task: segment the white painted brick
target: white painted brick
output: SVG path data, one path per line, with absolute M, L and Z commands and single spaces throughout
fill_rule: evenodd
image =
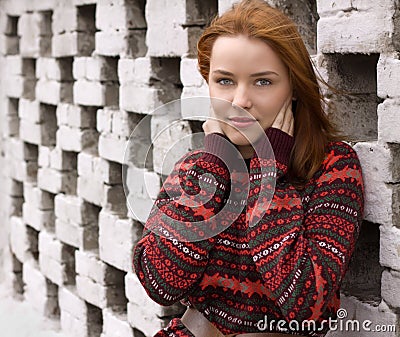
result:
M 353 296 L 347 296 L 341 293 L 341 308 L 346 310 L 347 314 L 346 318 L 341 319 L 336 326 L 336 330 L 332 330 L 328 333 L 329 337 L 338 337 L 342 336 L 355 337 L 368 337 L 372 335 L 383 337 L 395 337 L 395 333 L 390 332 L 389 330 L 381 333 L 374 329 L 376 325 L 380 325 L 382 327 L 389 329 L 389 325 L 396 324 L 397 326 L 396 315 L 388 309 L 386 312 L 381 311 L 379 307 L 368 304 L 370 303 L 365 303 Z M 360 326 L 358 330 L 356 324 L 352 325 L 350 321 L 352 319 L 354 324 L 356 320 Z M 354 329 L 350 328 L 353 326 Z M 369 327 L 370 331 L 367 330 Z
M 391 306 L 398 308 L 400 305 L 400 295 L 397 290 L 400 286 L 400 272 L 392 270 L 384 270 L 382 274 L 381 285 L 381 293 L 383 300 Z
M 151 56 L 180 56 L 188 52 L 189 46 L 188 47 L 187 29 L 185 30 L 182 26 L 186 19 L 186 14 L 185 7 L 179 0 L 161 4 L 160 1 L 148 0 L 146 3 L 146 18 L 148 26 L 146 38 L 146 42 L 149 48 L 148 53 Z M 159 39 L 161 35 L 163 38 Z
M 98 109 L 97 112 L 96 124 L 97 122 L 96 128 L 98 132 L 105 133 L 111 133 L 112 125 L 112 117 L 114 110 L 112 109 L 106 108 L 102 108 L 104 109 Z
M 57 218 L 55 222 L 55 229 L 56 237 L 61 241 L 76 248 L 84 250 L 96 249 L 98 246 L 98 237 L 97 226 L 93 226 L 91 225 L 83 227 L 77 224 L 73 223 L 69 223 Z
M 122 184 L 122 168 L 118 163 L 108 161 L 102 158 L 92 155 L 84 153 L 80 153 L 78 156 L 78 174 L 85 177 L 92 178 L 96 181 L 103 183 L 103 182 L 110 185 Z
M 51 148 L 46 146 L 39 145 L 38 148 L 38 165 L 41 167 L 50 167 L 50 158 Z
M 181 62 L 180 73 L 180 77 L 181 81 L 184 86 L 191 86 L 200 87 L 204 85 L 205 81 L 201 75 L 198 69 L 198 63 L 197 59 L 191 58 L 182 58 Z
M 39 188 L 34 184 L 24 183 L 23 186 L 23 193 L 25 202 L 31 205 L 36 208 L 43 210 L 53 210 L 54 206 L 53 196 L 49 193 Z
M 98 0 L 72 0 L 72 4 L 76 6 L 80 6 L 89 5 L 97 4 Z
M 79 175 L 77 183 L 77 189 L 78 195 L 90 203 L 92 203 L 98 206 L 102 205 L 103 196 L 105 192 L 104 191 L 104 184 L 100 181 L 94 180 L 92 177 L 80 176 Z
M 382 224 L 386 226 L 391 226 L 394 219 L 398 217 L 398 210 L 396 210 L 396 200 L 398 192 L 398 187 L 378 181 L 375 181 L 366 177 L 365 182 L 365 200 L 364 219 L 373 222 Z
M 41 273 L 52 282 L 58 285 L 58 286 L 62 286 L 68 283 L 72 283 L 73 275 L 71 275 L 70 271 L 68 272 L 65 265 L 51 258 L 45 254 L 39 254 L 39 265 Z
M 134 112 L 147 114 L 152 112 L 159 106 L 164 102 L 161 101 L 162 91 L 159 89 L 139 86 L 133 83 L 131 83 L 120 86 L 120 108 L 125 110 Z
M 117 137 L 110 135 L 101 134 L 99 138 L 98 148 L 99 154 L 102 158 L 122 164 L 124 163 L 124 157 L 125 153 L 128 143 L 126 139 L 118 139 Z
M 25 262 L 33 258 L 31 249 L 31 245 L 36 240 L 30 235 L 28 227 L 24 224 L 22 218 L 13 216 L 10 221 L 10 246 L 11 250 L 20 262 Z
M 387 12 L 361 12 L 356 11 L 349 13 L 340 13 L 333 17 L 323 17 L 318 20 L 317 29 L 317 43 L 319 52 L 328 53 L 378 53 L 386 50 L 388 45 L 390 45 L 390 35 L 393 29 L 391 17 Z
M 25 284 L 24 289 L 24 300 L 28 303 L 42 315 L 49 317 L 54 316 L 57 312 L 58 308 L 57 297 L 57 288 L 55 284 L 50 284 L 46 278 L 42 274 L 33 260 L 24 263 L 22 275 L 23 275 L 23 280 Z
M 75 82 L 73 87 L 74 99 L 74 103 L 78 104 L 95 106 L 112 105 L 118 105 L 118 85 L 109 83 L 103 84 L 99 82 L 91 81 L 80 79 Z
M 337 0 L 333 1 L 329 0 L 317 0 L 317 9 L 318 13 L 321 17 L 330 16 L 331 16 L 341 11 L 349 11 L 353 9 L 352 2 L 351 0 Z
M 73 81 L 72 72 L 72 58 L 70 62 L 68 59 L 43 58 L 38 58 L 36 65 L 36 77 L 46 80 L 65 81 Z
M 0 51 L 1 51 L 3 55 L 11 55 L 18 54 L 19 52 L 19 43 L 20 39 L 19 36 L 8 36 L 1 34 L 0 37 Z
M 90 81 L 118 81 L 117 70 L 117 62 L 118 62 L 117 58 L 110 58 L 97 56 L 86 59 L 86 78 Z
M 389 0 L 385 0 L 377 2 L 371 2 L 367 0 L 317 0 L 317 7 L 318 13 L 321 17 L 330 16 L 338 13 L 354 11 L 358 11 L 377 12 L 382 11 L 389 10 L 393 8 L 393 1 Z
M 67 152 L 62 150 L 58 147 L 54 147 L 50 152 L 50 167 L 61 171 L 68 171 L 75 170 L 77 165 L 76 160 L 76 154 L 71 152 Z
M 129 138 L 134 127 L 132 118 L 131 117 L 128 112 L 121 110 L 114 110 L 112 114 L 112 130 L 111 130 L 113 134 L 124 138 Z
M 93 173 L 93 164 L 94 156 L 91 154 L 84 152 L 80 152 L 77 157 L 77 162 L 78 162 L 77 166 L 79 176 L 91 176 Z
M 383 266 L 400 271 L 400 229 L 396 227 L 390 227 L 380 226 L 380 258 L 379 263 Z
M 218 0 L 218 11 L 219 15 L 227 11 L 231 8 L 233 4 L 238 2 L 238 0 Z
M 39 251 L 39 255 L 45 255 L 54 260 L 60 263 L 73 262 L 74 256 L 73 250 L 69 248 L 57 239 L 54 234 L 46 231 L 41 231 L 39 234 L 38 245 Z
M 165 323 L 154 315 L 148 315 L 146 316 L 143 312 L 143 308 L 136 305 L 130 302 L 127 305 L 127 313 L 128 321 L 132 327 L 137 329 L 143 332 L 147 336 L 152 336 L 160 330 L 165 327 Z
M 21 182 L 35 182 L 36 180 L 37 171 L 38 167 L 37 166 L 37 162 L 31 161 L 25 162 L 27 161 L 20 161 L 15 159 L 13 160 L 9 160 L 6 164 L 5 169 L 6 175 L 12 178 Z
M 126 180 L 127 188 L 130 192 L 139 197 L 146 199 L 146 198 L 155 200 L 161 187 L 159 175 L 157 173 L 146 170 L 148 169 L 138 168 L 130 165 L 127 170 Z
M 38 187 L 49 192 L 54 194 L 61 193 L 74 194 L 76 190 L 76 171 L 70 171 L 62 172 L 54 169 L 48 168 L 39 168 L 37 173 Z
M 127 337 L 134 337 L 133 331 L 131 327 L 127 321 L 127 315 L 124 313 L 118 313 L 109 308 L 105 308 L 102 312 L 103 312 L 103 337 L 118 337 L 122 336 Z
M 5 89 L 5 94 L 9 97 L 13 97 L 18 98 L 22 96 L 23 94 L 23 88 L 24 80 L 22 76 L 12 76 L 8 75 L 7 78 L 8 85 Z
M 49 123 L 43 123 L 39 124 L 30 122 L 27 120 L 22 119 L 20 122 L 20 135 L 21 139 L 29 143 L 40 145 L 50 146 L 55 145 L 54 135 L 56 125 L 50 124 L 51 120 L 46 121 Z
M 152 124 L 153 154 L 153 159 L 154 171 L 158 173 L 166 174 L 168 175 L 172 170 L 176 162 L 185 154 L 190 151 L 191 145 L 190 139 L 191 131 L 190 126 L 188 121 L 182 121 L 171 124 L 172 120 L 168 120 L 169 116 L 158 116 L 152 118 Z M 164 129 L 166 125 L 168 125 L 168 129 Z
M 94 152 L 97 144 L 98 137 L 98 133 L 93 129 L 81 129 L 62 125 L 58 129 L 56 133 L 57 146 L 59 146 L 62 150 L 67 151 L 80 152 L 86 150 Z
M 8 219 L 4 222 L 9 226 L 11 220 L 10 219 L 13 215 L 18 217 L 22 216 L 20 211 L 24 202 L 23 197 L 12 197 L 5 195 L 0 195 L 1 200 L 3 208 L 3 212 L 2 212 L 6 219 Z
M 102 181 L 109 185 L 122 184 L 122 166 L 114 162 L 109 161 L 99 157 L 93 157 L 93 174 L 97 176 Z
M 52 230 L 54 229 L 54 214 L 53 210 L 41 210 L 30 204 L 25 202 L 22 206 L 22 213 L 23 221 L 27 224 L 33 228 L 38 231 L 42 231 L 43 229 Z
M 40 102 L 38 101 L 34 101 L 22 98 L 19 101 L 19 107 L 18 111 L 19 113 L 19 117 L 28 121 L 32 123 L 42 123 L 43 121 L 43 117 L 42 112 L 40 108 Z
M 135 65 L 135 59 L 127 58 L 120 58 L 118 62 L 118 75 L 119 81 L 122 85 L 123 84 L 127 82 L 134 81 Z
M 100 0 L 96 8 L 96 25 L 98 29 L 105 31 L 146 28 L 146 22 L 138 1 L 116 0 Z
M 391 55 L 381 54 L 377 66 L 377 92 L 378 96 L 384 99 L 388 97 L 394 98 L 396 97 L 400 97 L 400 89 L 398 85 L 400 82 L 400 63 L 399 56 L 395 54 Z
M 31 57 L 50 56 L 51 52 L 51 45 L 52 41 L 51 37 L 33 37 L 25 35 L 22 35 L 19 42 L 20 50 L 21 55 L 25 57 Z
M 84 56 L 90 56 L 94 48 L 94 38 L 90 34 L 83 32 L 72 32 L 59 35 L 54 35 L 52 39 L 52 57 Z
M 79 297 L 77 293 L 75 288 L 71 287 L 60 287 L 58 290 L 59 305 L 62 312 L 66 312 L 84 321 L 87 315 L 87 306 L 84 300 Z
M 47 16 L 41 13 L 37 12 L 27 13 L 21 15 L 18 21 L 18 33 L 21 37 L 20 44 L 20 51 L 23 56 L 30 56 L 34 57 L 47 54 L 50 52 L 51 40 L 51 29 L 48 25 L 49 21 Z
M 108 56 L 134 57 L 138 57 L 146 55 L 147 50 L 145 40 L 146 34 L 146 30 L 132 30 L 130 31 L 124 31 L 104 32 L 102 31 L 96 32 L 95 36 L 96 54 Z
M 86 77 L 86 63 L 89 58 L 87 57 L 74 57 L 73 64 L 73 69 L 72 67 L 73 74 L 73 78 L 76 79 L 85 79 Z
M 128 219 L 119 219 L 116 215 L 106 211 L 107 210 L 102 210 L 99 215 L 99 254 L 101 259 L 107 263 L 121 270 L 128 272 L 132 270 L 131 264 L 132 264 L 131 256 L 132 252 L 132 248 L 141 237 L 142 233 L 142 225 L 136 222 L 134 222 Z
M 152 314 L 157 317 L 161 317 L 178 314 L 183 312 L 184 308 L 180 303 L 167 306 L 162 306 L 153 301 L 147 294 L 135 273 L 127 273 L 125 277 L 126 291 L 126 296 L 130 302 L 130 303 L 142 308 L 142 313 L 146 316 L 151 316 Z
M 147 198 L 143 198 L 139 196 L 137 196 L 133 193 L 129 193 L 127 197 L 128 215 L 135 220 L 145 223 L 150 213 L 151 209 L 153 205 L 153 201 L 151 199 Z
M 50 151 L 50 167 L 57 170 L 64 171 L 70 171 L 76 169 L 76 156 L 74 153 L 70 152 L 62 151 L 60 148 L 56 147 Z
M 364 177 L 369 180 L 388 182 L 396 182 L 400 180 L 400 163 L 396 160 L 400 155 L 400 147 L 398 146 L 383 143 L 373 142 L 359 142 L 353 146 L 354 150 L 356 151 L 362 167 Z
M 89 278 L 77 274 L 76 279 L 76 284 L 79 295 L 88 302 L 98 307 L 103 309 L 109 306 L 120 306 L 126 304 L 126 299 L 124 295 L 124 290 L 121 285 L 103 286 L 95 282 Z
M 98 258 L 97 254 L 90 252 L 85 252 L 77 250 L 75 251 L 76 271 L 79 275 L 89 278 L 95 282 L 103 286 L 112 285 L 123 285 L 124 281 L 124 273 L 111 267 Z
M 157 74 L 160 70 L 160 66 L 156 65 L 152 61 L 150 57 L 140 57 L 135 59 L 135 63 L 133 77 L 133 81 L 137 84 L 143 84 L 147 85 L 151 84 L 152 81 L 154 81 L 154 78 L 157 78 Z
M 6 65 L 5 74 L 7 76 L 11 76 L 18 75 L 23 76 L 24 74 L 22 57 L 19 55 L 7 55 L 5 58 Z
M 0 176 L 0 185 L 1 183 L 3 193 L 4 193 L 10 196 L 16 197 L 20 197 L 24 196 L 24 200 L 26 197 L 24 190 L 25 186 L 26 185 L 32 186 L 32 184 L 21 184 L 12 179 L 9 178 L 5 176 Z
M 209 116 L 210 106 L 209 93 L 207 83 L 200 87 L 184 87 L 182 91 L 181 100 L 181 112 L 182 118 L 193 119 L 205 119 Z
M 54 80 L 50 80 L 40 79 L 36 84 L 36 99 L 42 102 L 47 104 L 56 105 L 60 102 L 72 102 L 72 82 L 59 82 Z
M 5 137 L 13 137 L 18 136 L 19 130 L 19 121 L 18 116 L 5 116 L 5 122 L 3 123 L 2 130 L 2 135 Z
M 52 32 L 56 35 L 60 34 L 73 32 L 77 30 L 78 26 L 78 15 L 76 6 L 65 6 L 59 5 L 54 8 L 52 22 Z
M 399 134 L 400 126 L 400 115 L 399 110 L 400 102 L 388 99 L 382 103 L 378 105 L 378 140 L 380 141 L 392 143 L 400 143 L 400 132 Z
M 61 327 L 63 332 L 72 336 L 81 337 L 85 337 L 89 336 L 88 328 L 88 324 L 81 318 L 77 318 L 77 316 L 66 311 L 61 310 L 60 315 L 60 321 Z
M 101 206 L 107 210 L 114 212 L 121 215 L 121 216 L 125 216 L 127 213 L 126 198 L 123 187 L 122 185 L 110 185 L 104 184 L 104 194 Z
M 54 209 L 56 217 L 66 222 L 71 222 L 81 225 L 79 226 L 94 225 L 97 221 L 97 215 L 98 211 L 96 207 L 86 202 L 81 198 L 77 196 L 69 195 L 59 194 L 54 197 Z
M 5 150 L 7 158 L 13 158 L 17 159 L 21 161 L 36 161 L 38 153 L 37 151 L 37 147 L 28 143 L 23 142 L 21 139 L 13 138 L 7 138 L 3 143 Z

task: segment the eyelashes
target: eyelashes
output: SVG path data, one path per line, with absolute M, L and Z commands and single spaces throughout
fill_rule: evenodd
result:
M 234 85 L 234 81 L 232 79 L 228 78 L 218 78 L 214 81 L 218 84 L 222 86 L 225 86 Z M 254 83 L 256 86 L 263 87 L 271 85 L 272 83 L 269 79 L 263 78 L 259 79 L 256 79 Z

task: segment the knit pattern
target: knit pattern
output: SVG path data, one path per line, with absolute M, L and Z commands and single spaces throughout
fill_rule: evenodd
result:
M 271 128 L 266 131 L 275 156 L 271 156 L 266 146 L 260 148 L 259 155 L 251 159 L 249 172 L 230 172 L 221 157 L 231 161 L 223 144 L 227 139 L 214 133 L 205 137 L 205 152 L 199 151 L 188 154 L 177 163 L 174 170 L 165 181 L 148 219 L 143 237 L 135 247 L 133 258 L 134 269 L 150 297 L 161 305 L 170 305 L 179 300 L 196 308 L 224 334 L 254 332 L 277 332 L 310 336 L 325 336 L 328 330 L 327 318 L 336 319 L 336 312 L 340 306 L 340 285 L 348 267 L 359 234 L 363 210 L 363 185 L 360 164 L 356 154 L 350 146 L 342 142 L 331 143 L 327 146 L 325 159 L 319 170 L 300 193 L 285 178 L 288 157 L 293 144 L 293 138 L 279 130 Z M 250 187 L 244 210 L 238 215 L 237 207 L 223 208 L 232 196 L 243 195 L 239 185 L 235 183 L 235 193 L 231 193 L 232 178 L 234 174 L 247 176 Z M 197 221 L 203 221 L 204 232 L 217 226 L 224 226 L 218 235 L 190 243 L 190 236 L 194 229 L 197 236 L 202 236 L 202 228 L 191 225 Z M 212 217 L 223 209 L 225 221 L 213 221 Z M 277 180 L 267 180 L 267 184 L 262 184 L 262 175 L 266 172 Z M 180 201 L 193 199 L 193 207 Z M 180 220 L 180 229 L 176 228 L 172 219 Z M 213 178 L 200 182 L 205 173 Z M 200 207 L 196 202 L 201 199 L 206 201 Z M 312 324 L 301 326 L 307 320 L 313 320 Z M 244 189 L 247 180 L 242 178 Z

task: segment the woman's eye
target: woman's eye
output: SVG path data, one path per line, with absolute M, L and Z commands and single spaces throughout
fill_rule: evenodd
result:
M 261 86 L 267 86 L 271 84 L 271 82 L 269 80 L 265 79 L 260 79 L 256 81 L 256 85 Z
M 220 79 L 216 81 L 218 82 L 217 83 L 221 84 L 222 85 L 229 85 L 233 84 L 233 81 L 230 79 Z

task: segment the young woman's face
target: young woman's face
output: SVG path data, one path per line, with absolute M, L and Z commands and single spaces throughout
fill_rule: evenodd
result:
M 210 96 L 222 99 L 231 103 L 225 103 L 225 108 L 221 108 L 224 104 L 214 109 L 216 118 L 224 121 L 221 126 L 224 132 L 233 143 L 239 146 L 249 146 L 249 141 L 245 136 L 254 141 L 259 138 L 262 132 L 271 126 L 276 116 L 284 104 L 292 95 L 292 90 L 288 70 L 275 51 L 260 39 L 252 39 L 242 35 L 233 37 L 227 37 L 223 36 L 216 39 L 211 53 L 209 79 L 208 80 Z

